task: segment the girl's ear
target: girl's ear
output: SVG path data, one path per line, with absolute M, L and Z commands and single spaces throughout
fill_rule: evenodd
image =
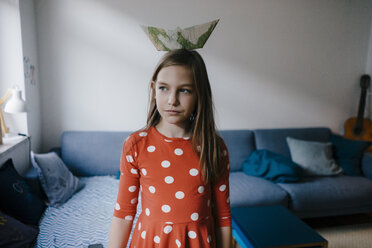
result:
M 151 81 L 150 86 L 152 90 L 155 90 L 155 82 L 153 81 Z

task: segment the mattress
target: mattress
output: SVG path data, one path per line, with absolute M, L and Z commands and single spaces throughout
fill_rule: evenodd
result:
M 94 177 L 81 177 L 80 180 L 85 183 L 85 187 L 81 190 L 73 195 L 68 201 L 58 208 L 52 207 L 48 207 L 43 214 L 39 224 L 39 234 L 36 242 L 35 247 L 87 247 L 91 244 L 101 244 L 107 248 L 110 227 L 116 200 L 119 182 L 115 177 L 109 176 L 96 176 Z M 137 215 L 134 221 L 135 224 L 141 211 L 139 201 Z

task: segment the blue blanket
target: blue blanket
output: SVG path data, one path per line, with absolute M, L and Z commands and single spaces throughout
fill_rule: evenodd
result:
M 296 182 L 300 180 L 302 169 L 288 157 L 266 150 L 262 149 L 253 151 L 247 159 L 243 163 L 243 171 L 248 175 L 252 176 L 261 177 L 276 183 L 291 182 Z
M 106 247 L 108 242 L 109 232 L 118 190 L 119 181 L 113 177 L 109 176 L 97 176 L 95 177 L 83 177 L 79 179 L 87 185 L 80 191 L 73 195 L 74 196 L 61 206 L 57 208 L 53 207 L 48 207 L 45 211 L 40 221 L 39 226 L 40 230 L 37 240 L 36 247 L 89 247 L 87 245 L 99 243 Z M 141 210 L 138 203 L 137 215 L 134 224 L 137 220 Z

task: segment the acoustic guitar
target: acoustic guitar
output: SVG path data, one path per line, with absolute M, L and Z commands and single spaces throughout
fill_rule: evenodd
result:
M 371 80 L 370 76 L 365 74 L 360 78 L 361 94 L 359 103 L 358 116 L 356 117 L 350 118 L 345 122 L 344 127 L 345 132 L 344 137 L 355 140 L 372 141 L 372 122 L 370 119 L 364 118 L 364 113 L 366 101 L 367 90 L 370 85 Z M 372 152 L 372 146 L 367 148 L 367 152 Z

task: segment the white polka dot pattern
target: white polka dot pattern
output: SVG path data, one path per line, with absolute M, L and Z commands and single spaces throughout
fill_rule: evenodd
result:
M 191 176 L 195 176 L 198 175 L 199 171 L 196 169 L 190 169 L 189 173 L 190 173 Z
M 165 234 L 169 234 L 172 230 L 173 229 L 172 226 L 168 225 L 166 226 L 165 226 L 163 231 L 164 231 Z
M 150 186 L 149 189 L 150 192 L 154 194 L 156 192 L 156 188 L 154 186 Z
M 177 247 L 181 247 L 181 243 L 177 238 L 176 241 L 175 240 Z
M 166 160 L 165 160 L 161 162 L 161 166 L 164 168 L 168 168 L 170 166 L 170 162 Z
M 131 155 L 127 155 L 126 158 L 129 163 L 133 163 L 134 161 L 132 156 Z
M 203 193 L 205 189 L 205 187 L 203 186 L 199 186 L 198 188 L 198 192 L 201 193 Z
M 136 186 L 131 186 L 127 189 L 131 192 L 135 192 L 136 188 Z
M 139 132 L 126 143 L 127 149 L 120 168 L 124 172 L 123 179 L 127 179 L 120 192 L 125 192 L 127 201 L 134 209 L 140 199 L 134 195 L 140 187 L 142 197 L 147 197 L 149 201 L 144 201 L 142 222 L 137 224 L 134 247 L 151 246 L 156 247 L 160 245 L 166 247 L 183 247 L 190 242 L 197 242 L 208 248 L 215 242 L 209 232 L 201 226 L 199 231 L 198 223 L 202 218 L 199 205 L 194 205 L 194 199 L 206 203 L 209 209 L 215 205 L 224 212 L 231 202 L 228 196 L 228 184 L 225 173 L 222 180 L 212 188 L 204 183 L 195 155 L 201 154 L 195 150 L 201 151 L 201 146 L 197 145 L 193 151 L 189 136 L 178 140 L 156 137 L 151 128 L 146 132 Z M 185 236 L 180 239 L 178 227 L 170 221 L 178 221 L 182 219 L 189 222 Z M 134 215 L 126 209 L 128 205 L 123 209 L 117 202 L 114 210 L 120 210 L 124 219 L 133 221 Z M 224 225 L 230 224 L 231 220 L 223 217 L 228 215 L 221 211 L 215 217 Z M 228 156 L 228 152 L 225 146 L 221 151 L 221 156 Z M 146 222 L 158 218 L 160 223 L 154 224 Z M 179 213 L 177 204 L 184 205 L 184 210 Z M 212 222 L 213 216 L 205 216 L 205 220 Z M 210 194 L 215 194 L 216 202 L 210 199 Z M 165 197 L 164 193 L 170 194 L 171 198 Z M 152 201 L 155 205 L 146 205 Z M 142 150 L 135 151 L 138 146 Z M 227 161 L 226 166 L 231 166 Z M 175 220 L 173 214 L 177 214 Z M 179 220 L 178 214 L 182 215 Z
M 155 236 L 154 238 L 154 242 L 158 244 L 160 243 L 160 237 L 159 236 Z
M 147 136 L 147 132 L 142 132 L 138 134 L 140 135 L 139 136 L 143 137 Z
M 125 216 L 125 220 L 129 220 L 129 221 L 133 220 L 133 216 Z
M 164 213 L 168 213 L 172 210 L 171 209 L 169 205 L 163 205 L 161 208 Z
M 225 191 L 226 189 L 226 185 L 224 184 L 220 186 L 219 189 L 221 192 Z
M 196 232 L 192 231 L 189 231 L 188 233 L 188 237 L 192 239 L 195 239 L 197 237 Z
M 185 195 L 184 192 L 180 191 L 178 191 L 177 193 L 176 191 L 175 197 L 178 199 L 183 199 Z
M 179 156 L 181 156 L 183 154 L 183 150 L 179 148 L 176 148 L 174 151 L 175 154 Z
M 168 177 L 165 177 L 164 181 L 168 184 L 172 184 L 174 182 L 174 178 L 170 176 L 166 176 Z
M 197 221 L 199 217 L 199 214 L 197 213 L 192 213 L 194 214 L 191 214 L 190 218 L 192 219 L 190 220 Z
M 147 149 L 148 152 L 154 152 L 156 150 L 155 146 L 148 146 Z

